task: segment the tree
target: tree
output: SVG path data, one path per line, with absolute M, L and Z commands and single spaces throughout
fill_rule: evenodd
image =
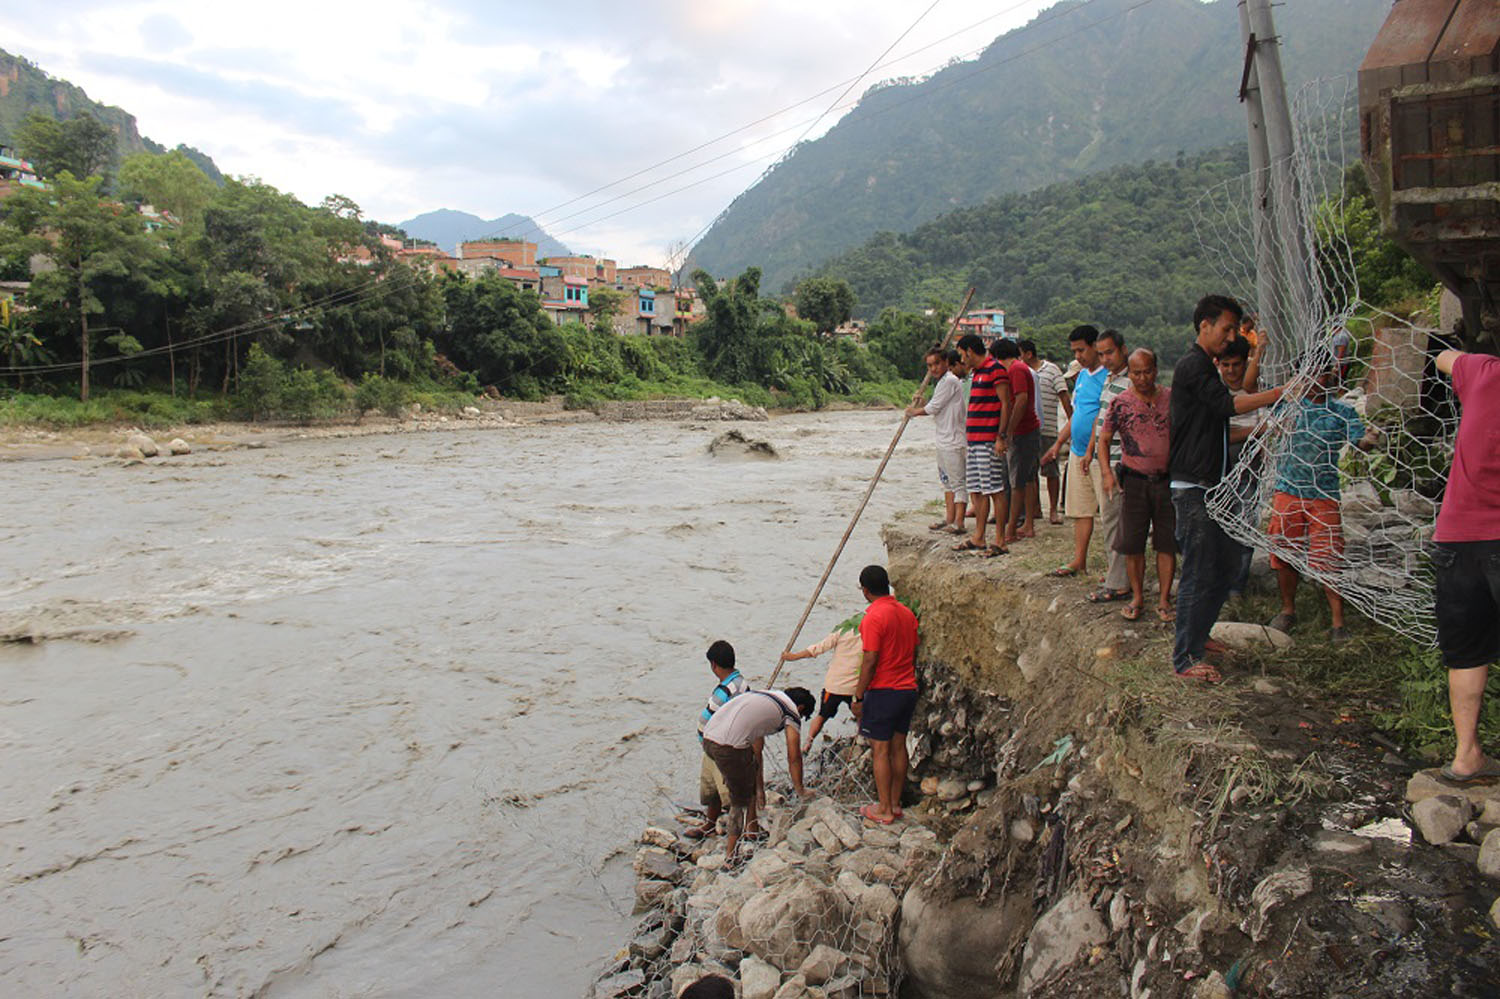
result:
M 0 252 L 28 251 L 43 254 L 56 266 L 35 275 L 28 296 L 31 303 L 61 327 L 77 326 L 80 358 L 80 398 L 86 402 L 89 396 L 91 331 L 88 317 L 106 312 L 100 294 L 102 287 L 113 280 L 142 278 L 158 256 L 159 244 L 147 237 L 141 216 L 123 206 L 99 199 L 100 177 L 77 180 L 69 171 L 55 176 L 50 190 L 25 189 L 4 201 L 4 222 L 0 229 Z
M 119 170 L 119 186 L 122 194 L 170 212 L 185 224 L 194 224 L 201 220 L 203 212 L 213 198 L 218 187 L 181 149 L 162 154 L 140 153 L 126 159 Z
M 848 282 L 838 278 L 817 277 L 804 280 L 797 288 L 794 301 L 799 317 L 812 322 L 818 332 L 828 334 L 850 318 L 855 302 L 854 294 Z
M 593 320 L 593 330 L 610 333 L 614 332 L 614 320 L 622 311 L 626 298 L 626 294 L 611 288 L 601 286 L 589 290 L 589 307 Z
M 887 307 L 867 329 L 866 340 L 871 350 L 888 360 L 894 366 L 900 377 L 913 379 L 923 368 L 923 359 L 927 351 L 944 340 L 946 328 L 941 316 L 909 312 Z
M 103 172 L 113 158 L 115 150 L 115 137 L 111 130 L 90 114 L 84 113 L 60 122 L 38 111 L 32 111 L 17 129 L 15 136 L 16 145 L 32 162 L 42 176 L 54 179 L 65 171 L 77 178 L 86 178 Z

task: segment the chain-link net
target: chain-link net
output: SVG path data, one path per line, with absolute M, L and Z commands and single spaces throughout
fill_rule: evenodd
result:
M 1426 555 L 1458 420 L 1450 396 L 1431 368 L 1429 338 L 1434 331 L 1377 309 L 1362 298 L 1354 231 L 1361 240 L 1378 238 L 1367 201 L 1352 202 L 1344 178 L 1357 148 L 1359 115 L 1350 79 L 1309 83 L 1293 101 L 1296 153 L 1290 160 L 1232 179 L 1210 190 L 1193 206 L 1194 223 L 1203 252 L 1216 264 L 1231 293 L 1258 314 L 1259 388 L 1286 384 L 1287 392 L 1278 405 L 1235 423 L 1253 431 L 1243 445 L 1231 445 L 1231 466 L 1209 497 L 1209 509 L 1232 537 L 1285 563 L 1328 588 L 1378 622 L 1425 643 L 1434 640 L 1431 560 Z

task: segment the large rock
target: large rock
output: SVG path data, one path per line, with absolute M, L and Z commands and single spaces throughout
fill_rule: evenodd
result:
M 898 945 L 903 967 L 915 993 L 929 999 L 972 999 L 977 996 L 999 995 L 1005 982 L 1000 981 L 995 970 L 1031 924 L 1029 900 L 1018 896 L 984 908 L 972 897 L 940 901 L 918 887 L 907 891 L 902 903 Z
M 1418 830 L 1430 844 L 1439 845 L 1451 842 L 1462 832 L 1472 816 L 1473 808 L 1467 799 L 1452 795 L 1438 795 L 1418 801 L 1412 808 L 1412 818 Z
M 159 455 L 159 449 L 154 439 L 144 434 L 133 434 L 127 439 L 126 446 L 134 448 L 140 452 L 144 457 L 153 457 Z
M 1500 801 L 1500 779 L 1478 781 L 1458 785 L 1444 780 L 1436 768 L 1417 772 L 1409 779 L 1406 790 L 1406 801 L 1413 803 L 1439 795 L 1448 795 L 1465 798 L 1478 811 L 1483 812 L 1491 800 Z
M 633 865 L 634 872 L 641 878 L 652 878 L 677 883 L 685 877 L 685 871 L 674 854 L 660 848 L 643 846 L 637 853 Z
M 755 957 L 749 957 L 740 963 L 739 971 L 742 999 L 772 999 L 781 984 L 781 972 L 770 964 Z
M 188 442 L 180 438 L 175 438 L 168 444 L 168 449 L 171 455 L 178 456 L 190 454 L 192 449 Z
M 1491 879 L 1500 879 L 1500 828 L 1489 832 L 1485 837 L 1481 845 L 1477 862 L 1477 866 L 1481 874 Z
M 645 986 L 645 973 L 639 969 L 631 969 L 608 977 L 597 982 L 592 993 L 594 999 L 619 999 L 636 994 Z
M 847 957 L 843 952 L 824 944 L 819 944 L 800 965 L 797 970 L 807 983 L 815 986 L 823 984 L 836 976 L 847 961 Z
M 1029 935 L 1024 949 L 1018 986 L 1018 993 L 1024 997 L 1030 995 L 1033 989 L 1052 975 L 1076 962 L 1092 947 L 1102 945 L 1108 938 L 1108 932 L 1101 918 L 1091 907 L 1087 896 L 1079 892 L 1070 892 L 1038 920 Z
M 791 977 L 784 982 L 774 995 L 774 999 L 805 999 L 809 996 L 808 983 L 800 974 Z
M 1233 649 L 1246 650 L 1268 646 L 1277 649 L 1286 649 L 1294 644 L 1293 639 L 1284 632 L 1259 624 L 1222 621 L 1215 624 L 1211 630 L 1211 637 Z
M 738 923 L 744 949 L 780 968 L 797 968 L 819 943 L 836 944 L 835 935 L 849 918 L 849 905 L 840 891 L 799 873 L 779 884 L 767 887 L 749 899 L 739 910 Z

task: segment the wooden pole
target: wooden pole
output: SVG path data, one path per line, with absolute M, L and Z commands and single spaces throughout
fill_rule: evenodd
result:
M 815 587 L 783 650 L 783 655 L 790 653 L 856 527 L 898 444 L 910 419 L 903 407 L 903 417 L 888 446 L 832 556 Z M 956 333 L 959 321 L 965 315 L 975 290 L 970 288 L 952 322 L 948 335 L 939 347 L 946 349 Z M 785 662 L 778 661 L 766 686 L 773 687 Z M 926 388 L 932 378 L 930 372 L 925 372 L 918 395 Z

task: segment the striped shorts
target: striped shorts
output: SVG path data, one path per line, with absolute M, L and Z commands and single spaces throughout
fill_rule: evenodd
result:
M 969 494 L 993 495 L 1008 492 L 1008 472 L 1005 457 L 996 454 L 994 441 L 983 442 L 969 442 L 967 446 L 966 463 L 966 486 Z

